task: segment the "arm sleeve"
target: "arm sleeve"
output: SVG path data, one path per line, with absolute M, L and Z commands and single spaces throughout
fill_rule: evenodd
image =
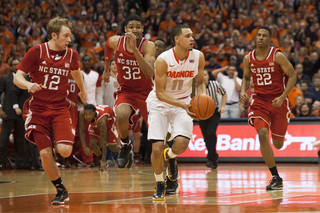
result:
M 105 55 L 104 54 L 105 58 L 105 62 L 106 61 L 110 62 L 114 51 L 114 49 L 110 46 L 109 41 L 110 38 L 108 38 L 107 42 L 105 44 L 105 53 L 104 51 Z
M 16 69 L 19 70 L 24 71 L 22 72 L 28 73 L 34 68 L 38 66 L 40 59 L 40 45 L 36 45 L 29 49 L 29 50 L 24 57 L 21 62 L 17 65 Z

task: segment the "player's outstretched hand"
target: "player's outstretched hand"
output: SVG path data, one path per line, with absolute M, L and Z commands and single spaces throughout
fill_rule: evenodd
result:
M 250 97 L 246 94 L 248 93 L 244 93 L 240 95 L 240 102 L 244 104 L 246 103 L 249 98 Z
M 91 157 L 92 155 L 93 157 L 93 154 L 90 148 L 86 147 L 84 148 L 83 149 L 83 150 L 85 154 L 86 155 Z
M 83 92 L 79 92 L 79 94 L 78 94 L 83 104 L 86 104 L 86 98 L 87 96 L 86 91 L 81 91 Z
M 187 113 L 191 118 L 195 120 L 200 120 L 195 116 L 197 115 L 190 110 L 191 109 L 191 105 L 190 104 L 186 104 L 185 107 L 185 109 Z
M 135 48 L 136 48 L 136 43 L 137 37 L 131 32 L 125 33 L 126 37 L 127 36 L 130 46 L 132 50 Z
M 102 171 L 106 171 L 107 167 L 107 162 L 105 162 L 101 161 L 99 170 Z
M 108 71 L 104 71 L 102 75 L 102 78 L 106 85 L 107 84 L 110 82 L 110 73 Z
M 284 100 L 284 98 L 282 98 L 281 96 L 276 98 L 272 101 L 272 105 L 275 107 L 280 107 L 282 104 Z
M 35 93 L 37 91 L 41 90 L 42 88 L 46 88 L 41 85 L 37 83 L 31 83 L 29 84 L 28 85 L 28 92 L 31 93 Z

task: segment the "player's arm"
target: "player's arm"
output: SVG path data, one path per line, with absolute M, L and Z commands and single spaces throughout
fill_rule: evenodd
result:
M 204 71 L 205 61 L 204 56 L 202 52 L 200 52 L 199 59 L 198 73 L 195 77 L 197 89 L 197 94 L 206 94 L 206 89 L 204 81 Z
M 80 110 L 79 117 L 79 129 L 80 139 L 82 146 L 82 148 L 84 152 L 87 156 L 91 156 L 93 155 L 91 149 L 86 146 L 86 142 L 85 127 L 85 123 L 84 110 L 82 110 L 81 112 Z
M 155 46 L 153 42 L 148 41 L 143 45 L 143 49 L 144 55 L 143 57 L 137 48 L 134 48 L 133 52 L 139 64 L 139 67 L 146 77 L 148 79 L 152 78 L 154 75 L 154 71 L 155 53 Z
M 242 81 L 241 85 L 240 100 L 241 103 L 246 103 L 249 97 L 248 96 L 246 93 L 246 92 L 249 87 L 249 85 L 252 74 L 250 70 L 249 63 L 248 55 L 246 55 L 243 60 L 244 72 Z
M 25 77 L 27 74 L 21 70 L 18 70 L 15 75 L 14 80 L 14 84 L 20 88 L 24 90 L 28 90 L 29 93 L 34 93 L 42 89 L 40 84 L 34 83 L 32 83 L 26 80 Z
M 108 117 L 106 116 L 104 116 L 98 121 L 97 126 L 100 132 L 100 141 L 102 145 L 102 156 L 101 160 L 102 162 L 106 162 L 107 146 L 107 131 L 106 122 Z M 105 168 L 105 165 L 104 166 Z
M 105 60 L 104 71 L 102 77 L 103 81 L 107 84 L 110 80 L 110 74 L 109 72 L 110 62 L 114 53 L 114 51 L 116 48 L 117 47 L 120 36 L 113 36 L 109 38 L 105 44 L 105 48 L 104 55 Z
M 155 84 L 156 91 L 156 95 L 159 100 L 178 107 L 185 109 L 190 116 L 195 119 L 195 114 L 191 112 L 190 113 L 189 107 L 190 109 L 190 104 L 186 104 L 176 99 L 171 95 L 165 91 L 167 82 L 167 64 L 163 58 L 158 57 L 156 61 Z
M 275 58 L 275 62 L 280 66 L 283 71 L 288 77 L 288 81 L 285 89 L 283 93 L 280 97 L 275 98 L 273 101 L 273 106 L 278 107 L 280 107 L 285 99 L 286 99 L 291 90 L 293 89 L 297 79 L 295 71 L 292 65 L 288 60 L 286 56 L 282 53 L 281 52 L 277 52 Z
M 75 70 L 71 71 L 72 78 L 74 79 L 80 90 L 79 96 L 82 102 L 82 103 L 86 103 L 86 98 L 87 96 L 86 91 L 83 80 L 83 77 L 81 73 L 80 68 L 77 70 Z

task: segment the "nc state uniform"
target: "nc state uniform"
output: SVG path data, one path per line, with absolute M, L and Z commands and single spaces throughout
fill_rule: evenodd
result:
M 155 88 L 150 93 L 147 99 L 147 103 L 149 115 L 149 124 L 148 139 L 164 141 L 168 130 L 168 125 L 170 124 L 172 128 L 172 134 L 173 138 L 179 135 L 192 139 L 193 119 L 187 114 L 186 110 L 161 101 L 157 98 Z M 192 91 L 192 83 L 193 79 L 198 73 L 199 59 L 200 51 L 194 49 L 188 53 L 188 55 L 184 61 L 179 61 L 176 56 L 174 48 L 172 48 L 162 53 L 159 57 L 164 59 L 167 64 L 167 83 L 165 91 L 170 94 L 175 98 L 185 103 L 190 103 L 190 95 Z
M 290 120 L 290 112 L 291 106 L 287 97 L 283 103 L 280 107 L 274 107 L 271 102 L 276 98 L 282 95 L 285 89 L 288 78 L 281 68 L 281 67 L 276 64 L 275 59 L 275 55 L 280 50 L 271 46 L 269 53 L 265 59 L 260 61 L 256 59 L 255 54 L 256 50 L 251 51 L 248 55 L 249 61 L 249 65 L 252 75 L 254 86 L 254 92 L 252 95 L 252 101 L 248 111 L 248 121 L 251 126 L 254 126 L 253 120 L 256 118 L 262 119 L 270 128 L 272 132 L 272 138 L 279 140 L 284 140 L 288 124 Z
M 149 93 L 152 89 L 153 84 L 151 79 L 147 79 L 142 72 L 136 59 L 133 53 L 128 52 L 126 48 L 126 36 L 121 36 L 119 39 L 117 48 L 115 54 L 115 60 L 117 68 L 117 79 L 119 86 L 119 88 L 116 93 L 116 99 L 114 107 L 116 109 L 118 105 L 125 104 L 129 104 L 134 111 L 139 109 L 142 116 L 147 123 L 147 109 L 145 101 Z M 143 46 L 148 40 L 142 37 L 139 43 L 138 48 L 139 52 L 143 55 Z M 107 52 L 109 43 L 109 41 L 106 41 L 105 56 L 109 54 Z M 133 123 L 130 117 L 130 125 L 134 124 Z M 134 115 L 135 111 L 131 114 Z
M 31 142 L 35 143 L 32 132 L 34 131 L 38 131 L 44 134 L 49 139 L 46 141 L 37 141 L 36 144 L 39 150 L 52 146 L 50 141 L 54 140 L 54 145 L 59 143 L 63 144 L 72 145 L 73 143 L 74 136 L 71 130 L 70 115 L 69 108 L 71 103 L 65 99 L 68 95 L 69 85 L 68 81 L 71 70 L 78 70 L 79 66 L 78 62 L 79 60 L 77 51 L 68 48 L 64 51 L 56 51 L 50 50 L 47 43 L 43 43 L 31 48 L 18 66 L 16 68 L 30 74 L 31 82 L 42 85 L 42 90 L 32 93 L 28 102 L 24 108 L 24 116 L 26 120 L 25 124 L 26 128 L 26 133 L 25 137 Z
M 97 126 L 98 121 L 103 117 L 106 116 L 108 117 L 106 122 L 107 132 L 108 144 L 116 144 L 117 142 L 118 135 L 115 123 L 115 118 L 114 114 L 113 109 L 106 105 L 96 105 L 96 113 L 97 113 L 95 122 L 89 124 L 89 129 L 88 127 L 90 138 L 97 139 L 97 141 L 100 137 L 100 131 Z

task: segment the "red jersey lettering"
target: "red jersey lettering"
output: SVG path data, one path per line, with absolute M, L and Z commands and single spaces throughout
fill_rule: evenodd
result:
M 147 79 L 140 69 L 138 62 L 135 57 L 133 53 L 128 52 L 126 48 L 126 36 L 120 36 L 118 44 L 117 49 L 115 53 L 115 63 L 116 61 L 118 75 L 117 76 L 117 80 L 120 86 L 120 90 L 134 92 L 145 92 L 149 93 L 152 89 L 152 84 L 153 84 L 151 79 Z M 142 37 L 138 45 L 138 49 L 142 55 L 143 53 L 142 48 L 144 43 L 148 40 Z
M 255 52 L 256 54 L 256 49 L 248 53 L 249 59 L 249 66 L 251 71 L 254 84 L 254 90 L 257 95 L 261 97 L 269 99 L 273 99 L 281 95 L 285 89 L 288 78 L 287 76 L 283 71 L 280 66 L 275 63 L 275 55 L 280 50 L 271 46 L 269 53 L 265 59 L 260 61 L 256 59 Z
M 47 43 L 42 43 L 42 44 L 32 47 L 28 52 L 21 62 L 16 68 L 30 74 L 32 84 L 33 83 L 37 83 L 42 85 L 42 89 L 32 94 L 31 95 L 35 98 L 42 101 L 51 103 L 52 102 L 59 102 L 63 100 L 67 97 L 69 88 L 69 76 L 72 70 L 77 70 L 79 66 L 78 52 L 69 48 L 64 51 L 54 51 L 50 50 Z

